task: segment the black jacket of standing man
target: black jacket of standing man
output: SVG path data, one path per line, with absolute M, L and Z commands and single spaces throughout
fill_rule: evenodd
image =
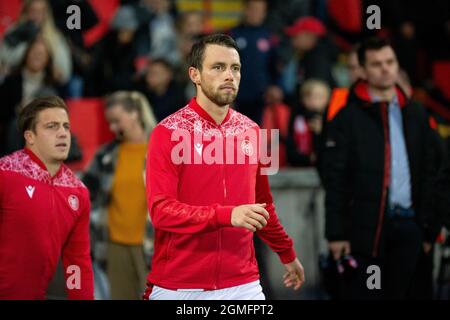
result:
M 357 81 L 351 89 L 347 104 L 329 124 L 325 141 L 324 168 L 326 195 L 326 234 L 331 252 L 336 260 L 346 255 L 355 256 L 359 266 L 354 276 L 347 280 L 343 297 L 354 298 L 390 297 L 401 298 L 406 297 L 420 250 L 429 250 L 429 242 L 434 241 L 435 231 L 430 222 L 430 190 L 435 171 L 434 150 L 431 146 L 432 133 L 425 109 L 416 103 L 411 102 L 396 83 L 399 68 L 395 53 L 389 43 L 384 39 L 372 38 L 363 42 L 357 54 L 367 81 Z M 377 264 L 381 270 L 381 290 L 368 290 L 366 284 L 367 277 L 366 266 Z

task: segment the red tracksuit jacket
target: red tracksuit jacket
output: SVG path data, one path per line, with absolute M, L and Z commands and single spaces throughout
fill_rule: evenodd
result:
M 69 299 L 93 299 L 93 275 L 90 255 L 89 232 L 89 217 L 90 207 L 88 190 L 82 183 L 64 164 L 53 178 L 51 177 L 44 164 L 27 148 L 0 159 L 0 299 L 45 299 L 48 285 L 55 271 L 61 254 L 69 289 L 65 287 Z
M 257 124 L 230 108 L 224 121 L 219 125 L 199 106 L 194 97 L 188 105 L 165 119 L 153 130 L 150 140 L 146 170 L 147 196 L 150 215 L 155 231 L 154 253 L 151 270 L 148 277 L 148 282 L 168 289 L 200 289 L 213 290 L 245 284 L 260 279 L 253 244 L 253 233 L 243 228 L 239 228 L 231 226 L 231 212 L 234 207 L 245 204 L 266 203 L 270 217 L 267 226 L 256 233 L 279 255 L 283 263 L 292 262 L 296 256 L 292 242 L 279 222 L 269 189 L 268 177 L 260 174 L 258 163 L 232 164 L 226 159 L 228 153 L 212 152 L 213 142 L 231 150 L 235 157 L 240 156 L 248 160 L 252 154 L 257 154 L 255 145 L 250 145 L 247 135 L 250 131 L 259 132 Z M 213 154 L 224 163 L 217 162 L 211 163 L 204 160 L 199 164 L 192 162 L 207 154 Z M 174 154 L 182 155 L 192 160 L 191 164 L 174 159 Z M 185 148 L 180 148 L 180 141 L 184 141 Z M 179 138 L 182 134 L 186 139 Z M 200 135 L 202 141 L 197 140 Z

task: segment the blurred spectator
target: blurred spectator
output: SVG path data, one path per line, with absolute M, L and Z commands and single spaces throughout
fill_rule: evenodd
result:
M 286 153 L 286 139 L 288 135 L 288 127 L 291 110 L 290 107 L 283 102 L 283 92 L 277 85 L 268 87 L 264 96 L 265 104 L 264 112 L 263 114 L 261 128 L 266 130 L 279 129 L 279 166 L 284 168 L 287 164 Z M 272 144 L 270 132 L 268 132 L 269 144 Z
M 421 57 L 422 68 L 425 67 L 435 60 L 446 59 L 450 59 L 450 2 L 447 0 L 435 0 L 431 3 L 426 1 L 418 0 L 399 0 L 395 1 L 381 0 L 376 0 L 378 6 L 379 4 L 383 17 L 383 25 L 396 35 L 401 34 L 404 39 L 413 39 L 425 51 L 420 49 L 419 56 L 425 53 L 425 57 Z M 410 57 L 405 51 L 405 58 L 410 59 L 416 56 L 416 52 L 410 52 Z M 405 67 L 412 78 L 417 74 L 412 74 L 409 69 Z M 422 71 L 417 75 L 424 77 L 423 70 L 419 70 Z M 413 79 L 413 84 L 415 85 L 414 80 L 421 80 L 423 79 Z
M 343 106 L 344 107 L 347 101 L 349 91 L 348 87 L 352 85 L 357 81 L 364 78 L 364 74 L 359 64 L 357 55 L 358 45 L 354 45 L 346 57 L 346 64 L 344 72 L 345 74 L 345 81 L 341 83 L 341 87 L 337 87 L 332 89 L 330 97 L 330 100 L 327 112 L 326 120 L 330 122 Z
M 293 52 L 289 60 L 283 68 L 282 79 L 282 86 L 290 101 L 294 104 L 297 99 L 296 94 L 302 82 L 311 78 L 322 80 L 332 87 L 334 86 L 334 80 L 331 72 L 336 56 L 336 49 L 328 37 L 326 37 L 327 32 L 325 26 L 317 19 L 313 17 L 303 17 L 296 20 L 293 24 L 285 29 L 286 34 L 291 37 L 291 48 Z
M 177 83 L 183 88 L 185 98 L 189 101 L 196 94 L 195 87 L 192 82 L 187 71 L 189 67 L 189 63 L 188 59 L 192 46 L 195 42 L 201 35 L 180 35 L 178 38 L 178 48 L 180 55 L 181 59 L 178 65 L 174 65 L 174 78 Z
M 286 26 L 287 25 L 292 23 L 299 17 L 312 15 L 312 6 L 311 4 L 312 0 L 287 0 L 283 1 L 268 1 L 268 10 L 267 23 L 272 31 L 281 34 Z
M 194 11 L 188 11 L 183 13 L 177 18 L 176 23 L 176 31 L 179 36 L 198 36 L 206 33 L 205 27 L 204 16 L 202 12 Z
M 412 76 L 411 83 L 416 86 L 421 80 L 419 77 L 418 60 L 421 53 L 417 36 L 417 32 L 416 27 L 411 21 L 406 21 L 394 30 L 393 35 L 393 40 L 392 40 L 394 48 L 399 57 L 400 67 L 405 70 L 406 74 L 410 75 Z
M 151 108 L 143 95 L 137 92 L 114 92 L 106 101 L 106 109 L 105 113 L 111 129 L 116 134 L 116 140 L 100 148 L 97 152 L 90 166 L 82 179 L 90 191 L 92 206 L 91 220 L 94 224 L 94 248 L 100 248 L 101 234 L 105 217 L 107 219 L 107 230 L 108 238 L 106 260 L 106 266 L 112 299 L 140 299 L 145 285 L 148 268 L 145 262 L 143 247 L 147 217 L 147 210 L 144 181 L 145 160 L 149 135 L 156 124 Z M 99 261 L 105 258 L 100 250 L 94 249 L 94 260 Z
M 137 48 L 139 45 L 136 40 L 136 31 L 138 28 L 138 22 L 135 11 L 131 6 L 123 6 L 118 9 L 111 23 L 111 29 L 101 41 L 96 45 L 93 66 L 95 71 L 92 85 L 97 87 L 93 92 L 98 96 L 118 90 L 130 90 L 134 88 L 137 77 L 136 59 L 138 58 L 138 52 Z
M 364 79 L 364 74 L 359 64 L 357 53 L 359 46 L 355 45 L 349 53 L 347 59 L 347 66 L 349 77 L 350 83 L 351 85 L 355 83 L 356 81 L 360 79 Z
M 300 102 L 292 113 L 289 123 L 289 131 L 287 141 L 287 153 L 288 161 L 291 165 L 304 167 L 317 165 L 317 168 L 321 174 L 320 161 L 319 161 L 322 151 L 322 133 L 324 114 L 330 98 L 330 88 L 326 83 L 320 80 L 311 79 L 304 82 L 300 91 Z
M 190 79 L 187 71 L 189 67 L 188 59 L 192 46 L 199 37 L 206 33 L 205 21 L 205 17 L 202 12 L 194 11 L 188 11 L 181 14 L 177 19 L 177 49 L 179 53 L 180 59 L 176 65 L 174 65 L 174 76 L 175 80 L 183 89 L 186 100 L 188 101 L 196 95 L 195 88 Z
M 151 61 L 147 69 L 139 89 L 145 95 L 152 106 L 157 121 L 161 121 L 166 117 L 176 111 L 187 103 L 183 90 L 174 80 L 173 69 L 169 62 L 162 58 L 158 58 Z
M 92 53 L 86 45 L 82 35 L 92 28 L 100 21 L 95 11 L 88 0 L 49 0 L 51 6 L 56 25 L 63 33 L 71 51 L 73 64 L 73 71 L 72 76 L 66 88 L 66 95 L 71 98 L 79 98 L 88 95 L 93 95 L 90 90 L 92 59 Z M 80 9 L 81 14 L 80 25 L 81 29 L 71 29 L 67 28 L 67 18 L 68 20 L 67 8 L 75 3 Z
M 17 66 L 23 58 L 29 44 L 39 34 L 44 38 L 49 45 L 53 58 L 53 73 L 56 81 L 60 84 L 64 84 L 70 79 L 72 71 L 72 63 L 70 49 L 65 39 L 55 26 L 52 13 L 46 0 L 25 0 L 18 20 L 7 32 L 0 47 L 0 63 L 11 69 Z
M 26 51 L 19 66 L 8 75 L 0 86 L 0 101 L 2 101 L 2 106 L 0 109 L 0 136 L 2 139 L 0 154 L 10 153 L 23 147 L 24 140 L 17 127 L 15 119 L 21 108 L 37 97 L 45 95 L 56 95 L 55 80 L 53 76 L 52 59 L 53 59 L 49 45 L 43 37 L 37 37 L 31 42 Z
M 150 59 L 160 58 L 164 58 L 173 64 L 177 64 L 180 59 L 177 49 L 177 36 L 174 18 L 171 13 L 171 2 L 168 0 L 142 0 L 138 8 L 141 12 L 139 13 L 140 19 L 143 23 L 142 31 L 149 44 L 149 54 Z
M 341 277 L 343 298 L 350 299 L 404 299 L 408 297 L 421 249 L 428 255 L 436 235 L 431 217 L 430 192 L 435 173 L 436 154 L 433 146 L 433 132 L 430 127 L 425 109 L 410 100 L 396 83 L 398 78 L 399 66 L 394 51 L 387 41 L 373 37 L 363 42 L 358 51 L 358 59 L 367 81 L 360 80 L 351 88 L 347 104 L 327 126 L 324 156 L 324 183 L 326 191 L 326 234 L 331 252 L 335 260 L 347 265 Z M 367 276 L 366 269 L 370 265 L 377 265 L 381 271 L 380 290 L 371 290 L 366 286 Z
M 242 69 L 241 76 L 240 89 L 235 104 L 236 108 L 242 113 L 246 115 L 257 123 L 261 123 L 262 114 L 264 106 L 263 96 L 265 91 L 269 85 L 275 83 L 276 73 L 275 40 L 264 23 L 267 13 L 267 0 L 248 0 L 244 2 L 243 20 L 240 25 L 230 30 L 229 34 L 234 38 L 240 50 L 241 63 L 246 67 Z

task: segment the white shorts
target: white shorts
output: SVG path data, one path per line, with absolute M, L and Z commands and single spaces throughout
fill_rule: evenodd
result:
M 149 298 L 151 300 L 265 300 L 265 296 L 263 292 L 259 280 L 247 284 L 216 290 L 210 290 L 206 291 L 202 289 L 185 289 L 171 290 L 162 288 L 155 285 L 153 288 Z

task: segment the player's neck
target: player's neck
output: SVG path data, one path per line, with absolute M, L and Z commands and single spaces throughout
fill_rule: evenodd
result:
M 44 161 L 45 166 L 46 164 L 47 169 L 51 176 L 52 177 L 54 177 L 59 170 L 62 164 L 62 162 L 45 163 Z
M 49 173 L 50 173 L 51 177 L 54 177 L 59 170 L 63 162 L 62 161 L 52 160 L 48 160 L 43 156 L 40 154 L 39 150 L 38 150 L 32 146 L 26 145 L 27 148 L 32 151 L 33 154 L 42 162 Z
M 225 118 L 228 112 L 229 106 L 230 105 L 223 106 L 219 106 L 213 102 L 203 94 L 199 93 L 198 92 L 196 99 L 199 106 L 203 109 L 213 118 L 216 123 L 217 124 L 221 124 Z

